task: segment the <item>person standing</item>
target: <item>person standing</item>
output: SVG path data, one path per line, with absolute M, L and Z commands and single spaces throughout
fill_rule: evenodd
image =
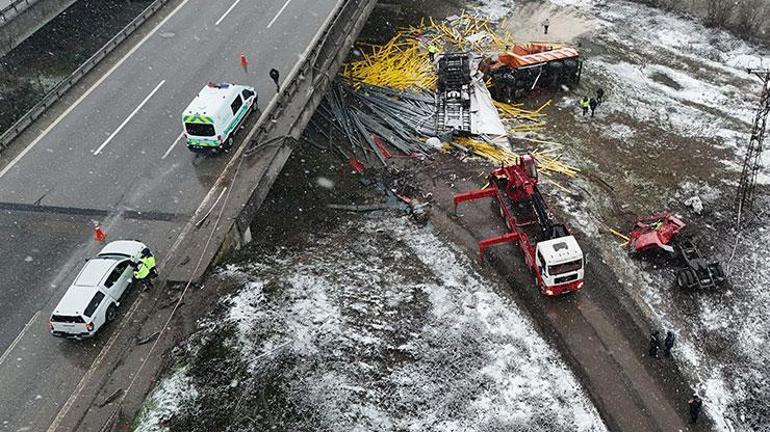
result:
M 581 107 L 583 116 L 586 116 L 590 107 L 590 101 L 588 97 L 584 96 L 579 102 L 579 106 Z
M 601 88 L 597 88 L 596 93 L 596 99 L 599 104 L 603 103 L 604 89 L 600 87 Z
M 438 47 L 433 44 L 429 44 L 428 49 L 429 57 L 431 62 L 434 62 L 435 58 L 435 57 L 439 52 L 439 51 Z
M 143 286 L 143 290 L 148 290 L 146 289 L 152 288 L 152 283 L 150 277 L 150 269 L 140 261 L 139 263 L 134 265 L 135 269 L 133 273 L 133 278 L 137 281 Z
M 589 103 L 589 105 L 591 113 L 591 118 L 595 117 L 594 116 L 594 112 L 597 106 L 598 106 L 598 102 L 596 98 L 590 98 Z
M 695 393 L 692 398 L 688 401 L 690 418 L 690 424 L 696 424 L 699 414 L 702 408 L 703 403 L 701 398 Z
M 544 30 L 544 35 L 547 35 L 549 30 L 550 22 L 548 18 L 547 18 L 543 21 L 542 25 Z
M 649 356 L 653 358 L 658 358 L 658 354 L 660 349 L 659 331 L 656 330 L 651 333 L 649 347 Z
M 671 356 L 671 352 L 674 345 L 675 340 L 675 336 L 673 332 L 669 330 L 670 331 L 667 331 L 666 337 L 664 341 L 664 354 L 667 358 Z
M 142 252 L 142 256 L 137 264 L 133 264 L 135 269 L 133 275 L 135 280 L 137 280 L 145 289 L 153 288 L 152 279 L 157 277 L 156 262 L 155 258 L 147 248 Z

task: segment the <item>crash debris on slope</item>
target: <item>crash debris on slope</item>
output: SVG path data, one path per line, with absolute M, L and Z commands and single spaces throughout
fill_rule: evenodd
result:
M 327 430 L 354 431 L 485 431 L 490 430 L 603 432 L 607 430 L 577 381 L 556 352 L 538 334 L 532 322 L 494 288 L 497 283 L 478 274 L 467 257 L 441 239 L 429 228 L 420 228 L 390 213 L 370 219 L 361 216 L 322 236 L 310 235 L 300 247 L 256 255 L 241 265 L 222 268 L 212 279 L 240 286 L 238 292 L 223 301 L 223 311 L 202 321 L 180 358 L 185 379 L 172 375 L 162 381 L 152 400 L 164 400 L 162 406 L 148 406 L 138 424 L 141 431 L 280 430 L 304 431 Z M 176 380 L 194 385 L 194 396 L 181 395 L 167 381 Z
M 436 151 L 457 151 L 461 154 L 483 157 L 495 163 L 509 163 L 517 160 L 509 138 L 514 135 L 527 141 L 540 141 L 521 135 L 541 131 L 546 125 L 545 112 L 550 100 L 533 110 L 527 110 L 522 103 L 510 103 L 493 100 L 487 86 L 493 83 L 488 75 L 478 70 L 481 59 L 489 52 L 518 51 L 509 33 L 498 34 L 494 24 L 474 15 L 464 13 L 439 22 L 429 19 L 416 26 L 403 29 L 383 45 L 359 45 L 358 58 L 347 62 L 317 112 L 304 136 L 305 140 L 316 146 L 328 146 L 350 164 L 353 170 L 360 172 L 369 167 L 388 167 L 393 158 L 424 158 Z M 541 172 L 575 175 L 578 170 L 559 161 L 551 144 L 545 150 L 533 149 Z

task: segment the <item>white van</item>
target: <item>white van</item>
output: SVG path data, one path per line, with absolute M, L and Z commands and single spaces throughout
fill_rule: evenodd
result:
M 185 110 L 183 116 L 183 125 L 187 146 L 191 151 L 226 150 L 232 147 L 234 135 L 247 116 L 257 105 L 257 97 L 256 90 L 252 87 L 227 83 L 210 83 L 202 89 Z
M 80 339 L 93 336 L 104 324 L 115 319 L 120 299 L 133 280 L 133 272 L 143 253 L 150 253 L 143 243 L 132 240 L 122 240 L 112 242 L 105 246 L 97 256 L 87 261 L 72 284 L 59 302 L 50 316 L 49 327 L 53 336 Z

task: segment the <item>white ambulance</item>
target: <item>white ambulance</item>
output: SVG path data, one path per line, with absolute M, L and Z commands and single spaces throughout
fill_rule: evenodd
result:
M 257 105 L 257 97 L 256 90 L 252 87 L 227 83 L 210 83 L 202 89 L 185 110 L 183 116 L 183 125 L 187 146 L 191 151 L 226 150 L 232 147 L 234 135 L 247 116 Z

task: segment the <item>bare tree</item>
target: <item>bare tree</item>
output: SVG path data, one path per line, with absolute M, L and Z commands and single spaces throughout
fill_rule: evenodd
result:
M 705 21 L 706 25 L 714 27 L 725 27 L 730 21 L 733 15 L 736 4 L 735 0 L 706 0 L 706 19 Z
M 735 16 L 735 20 L 736 30 L 745 36 L 757 36 L 761 30 L 764 22 L 765 16 L 768 10 L 765 0 L 740 0 L 738 4 Z
M 669 11 L 675 10 L 678 5 L 680 4 L 680 0 L 639 0 L 641 3 L 649 6 L 658 8 L 662 10 Z
M 652 0 L 652 3 L 657 7 L 663 10 L 668 11 L 672 11 L 676 9 L 677 7 L 681 2 L 677 0 Z

